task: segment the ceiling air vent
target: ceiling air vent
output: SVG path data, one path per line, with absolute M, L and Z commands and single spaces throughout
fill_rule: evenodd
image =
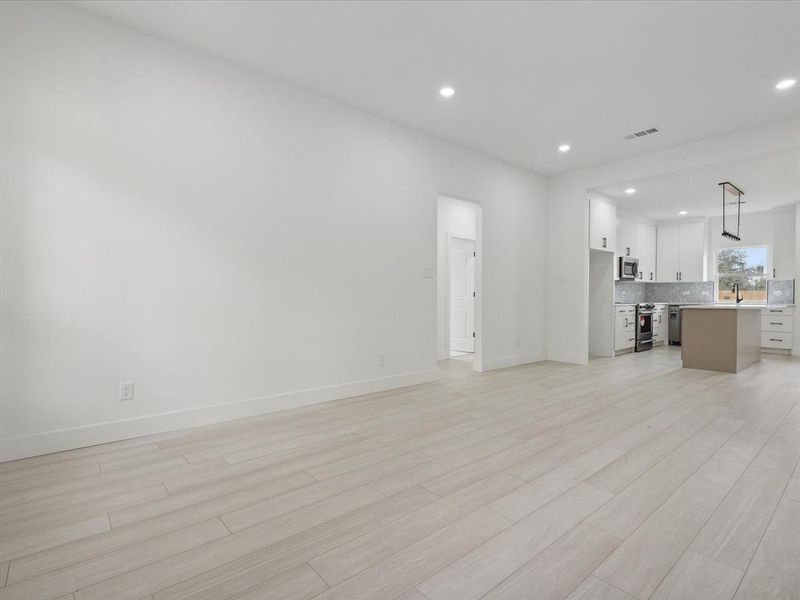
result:
M 656 128 L 649 128 L 649 129 L 638 131 L 634 133 L 624 136 L 624 139 L 628 140 L 642 137 L 653 134 L 660 131 Z

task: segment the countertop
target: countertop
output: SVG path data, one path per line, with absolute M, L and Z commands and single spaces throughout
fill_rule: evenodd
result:
M 687 310 L 761 310 L 767 306 L 755 305 L 727 305 L 713 304 L 711 305 L 689 305 L 681 307 Z
M 726 303 L 691 303 L 669 302 L 647 302 L 658 305 L 676 305 L 681 307 L 702 308 L 708 309 L 717 308 L 751 308 L 755 309 L 774 308 L 787 308 L 794 307 L 796 304 L 742 304 L 738 305 Z M 614 306 L 636 306 L 640 303 L 633 303 L 615 302 Z

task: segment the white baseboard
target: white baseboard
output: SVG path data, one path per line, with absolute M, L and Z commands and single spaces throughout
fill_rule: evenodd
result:
M 450 357 L 449 353 L 446 351 L 437 351 L 437 361 L 440 361 L 449 359 Z
M 0 440 L 0 462 L 23 458 L 171 431 L 227 421 L 344 398 L 431 382 L 439 378 L 439 370 L 428 370 L 280 394 L 166 413 L 158 414 L 9 438 Z
M 574 353 L 548 352 L 547 356 L 547 360 L 557 362 L 584 365 L 588 364 L 588 353 Z
M 532 354 L 528 355 L 516 355 L 492 359 L 483 359 L 482 371 L 487 371 L 512 367 L 541 361 L 545 359 L 544 354 Z

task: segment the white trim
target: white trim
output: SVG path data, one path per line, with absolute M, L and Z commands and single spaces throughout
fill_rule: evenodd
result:
M 580 353 L 568 352 L 564 353 L 560 352 L 548 352 L 546 360 L 571 364 L 587 365 L 589 361 L 589 357 L 588 352 L 584 353 Z M 587 343 L 588 341 L 588 331 L 587 333 Z
M 757 277 L 763 277 L 765 282 L 765 293 L 767 296 L 763 301 L 747 302 L 743 301 L 742 305 L 767 303 L 768 300 L 768 283 L 771 278 L 768 274 L 772 272 L 774 261 L 772 248 L 772 244 L 748 244 L 741 242 L 737 245 L 712 247 L 711 257 L 714 288 L 713 292 L 714 302 L 722 304 L 734 304 L 733 300 L 724 301 L 719 299 L 719 282 L 720 276 L 724 276 L 728 277 L 737 276 L 737 272 L 731 272 L 722 274 L 718 271 L 719 263 L 719 253 L 723 251 L 732 250 L 766 249 L 767 253 L 767 260 L 764 266 L 765 270 L 764 275 L 757 275 Z
M 18 459 L 165 432 L 260 415 L 354 396 L 388 390 L 435 381 L 439 378 L 439 371 L 434 369 L 310 389 L 254 398 L 178 411 L 144 416 L 10 438 L 0 440 L 0 462 Z
M 545 360 L 544 353 L 539 354 L 523 355 L 515 355 L 492 359 L 485 359 L 483 362 L 483 371 L 487 371 L 507 368 L 527 364 L 539 362 Z
M 483 266 L 483 203 L 474 200 L 470 200 L 447 194 L 440 193 L 436 196 L 437 216 L 437 241 L 439 232 L 438 207 L 441 199 L 448 199 L 471 204 L 475 206 L 475 237 L 474 241 L 475 245 L 474 282 L 475 295 L 474 308 L 474 324 L 475 338 L 473 358 L 473 371 L 480 372 L 486 370 L 483 365 L 483 318 L 482 314 L 483 306 L 482 296 Z M 450 359 L 450 293 L 449 289 L 450 267 L 450 241 L 453 237 L 448 229 L 444 233 L 445 239 L 445 258 L 444 273 L 436 276 L 444 276 L 444 333 L 445 357 L 437 360 Z M 438 341 L 436 339 L 437 357 L 441 356 L 438 350 Z M 437 304 L 439 297 L 438 286 L 437 288 Z
M 483 338 L 485 333 L 483 327 L 483 312 L 484 308 L 483 297 L 483 274 L 484 254 L 483 231 L 483 205 L 478 202 L 473 202 L 476 206 L 475 220 L 475 249 L 476 257 L 474 263 L 474 287 L 476 296 L 474 303 L 474 328 L 476 337 L 474 347 L 473 371 L 478 372 L 489 370 L 484 363 L 483 350 Z

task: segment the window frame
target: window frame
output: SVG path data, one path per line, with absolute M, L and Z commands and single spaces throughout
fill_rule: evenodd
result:
M 720 286 L 719 284 L 721 276 L 730 276 L 737 277 L 737 272 L 720 273 L 719 268 L 719 254 L 724 251 L 735 250 L 766 250 L 766 256 L 763 276 L 764 280 L 764 293 L 768 294 L 767 287 L 768 285 L 771 255 L 771 247 L 767 244 L 752 244 L 754 245 L 730 246 L 720 247 L 716 248 L 714 255 L 714 281 L 716 289 L 715 292 L 715 302 L 722 304 L 735 304 L 735 299 L 724 300 L 720 298 Z M 767 303 L 768 298 L 765 294 L 764 300 L 750 300 L 744 299 L 741 304 L 749 304 L 758 305 Z

